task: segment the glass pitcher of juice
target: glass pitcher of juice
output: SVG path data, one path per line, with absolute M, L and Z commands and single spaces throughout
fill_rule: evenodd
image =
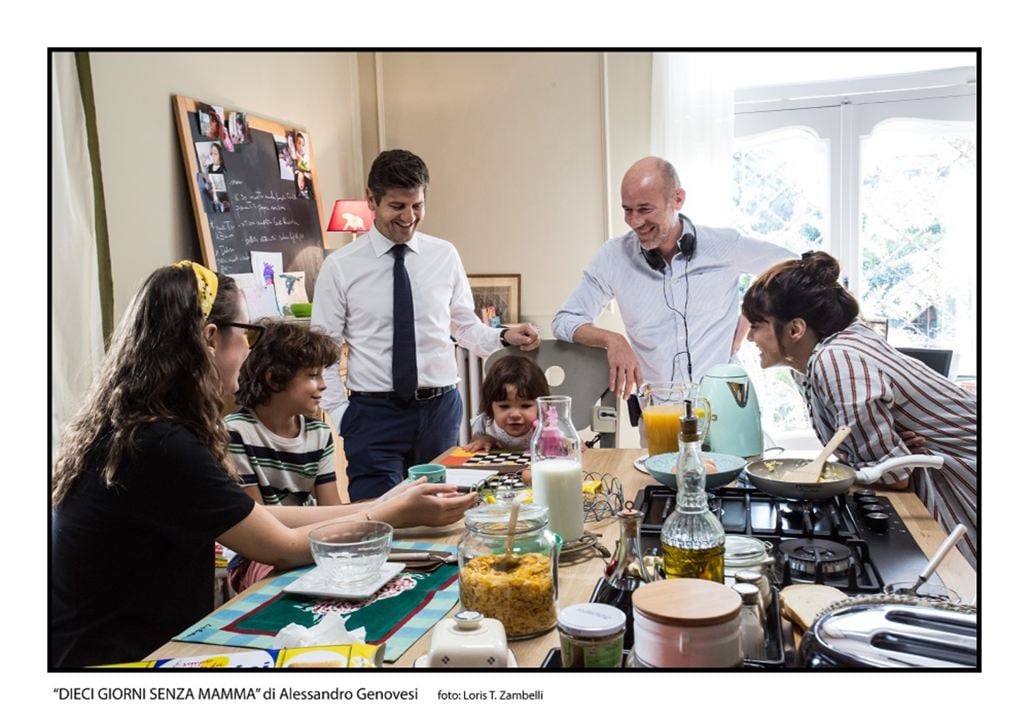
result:
M 649 455 L 677 452 L 679 448 L 678 439 L 680 427 L 680 417 L 691 414 L 697 418 L 701 437 L 705 438 L 711 414 L 711 407 L 709 401 L 700 395 L 699 385 L 695 383 L 673 382 L 645 383 L 640 389 L 640 403 L 642 410 L 642 421 Z

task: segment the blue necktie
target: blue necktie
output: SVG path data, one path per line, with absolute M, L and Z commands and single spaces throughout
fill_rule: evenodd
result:
M 393 330 L 393 363 L 392 372 L 394 393 L 408 399 L 413 396 L 417 387 L 418 377 L 416 354 L 413 299 L 410 279 L 404 263 L 404 254 L 408 249 L 405 244 L 396 244 L 390 251 L 394 256 L 393 282 L 394 319 Z

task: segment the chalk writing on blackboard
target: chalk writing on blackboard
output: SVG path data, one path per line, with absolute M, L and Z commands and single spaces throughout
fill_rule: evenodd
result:
M 254 251 L 282 253 L 284 271 L 305 272 L 305 281 L 310 292 L 324 256 L 324 235 L 320 218 L 316 176 L 312 174 L 314 195 L 317 202 L 298 197 L 293 177 L 285 178 L 281 172 L 274 136 L 284 136 L 292 129 L 248 113 L 251 142 L 236 145 L 223 177 L 229 201 L 215 208 L 204 168 L 197 166 L 195 143 L 208 140 L 199 134 L 195 100 L 176 96 L 178 126 L 183 146 L 189 150 L 184 156 L 205 258 L 222 273 L 246 273 L 251 271 L 250 253 Z M 308 157 L 313 158 L 309 147 Z

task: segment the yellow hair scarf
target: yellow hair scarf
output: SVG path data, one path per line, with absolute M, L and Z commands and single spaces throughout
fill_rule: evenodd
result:
M 203 319 L 207 319 L 213 306 L 218 289 L 218 282 L 217 275 L 205 266 L 189 261 L 181 261 L 172 265 L 176 267 L 191 267 L 196 278 L 199 298 Z

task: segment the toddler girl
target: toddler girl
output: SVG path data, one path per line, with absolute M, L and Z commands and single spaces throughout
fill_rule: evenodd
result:
M 494 448 L 509 448 L 528 449 L 537 417 L 536 398 L 550 394 L 549 386 L 541 369 L 525 357 L 514 355 L 507 355 L 493 364 L 483 383 L 480 411 L 471 421 L 472 440 L 463 449 L 473 452 L 488 451 Z

